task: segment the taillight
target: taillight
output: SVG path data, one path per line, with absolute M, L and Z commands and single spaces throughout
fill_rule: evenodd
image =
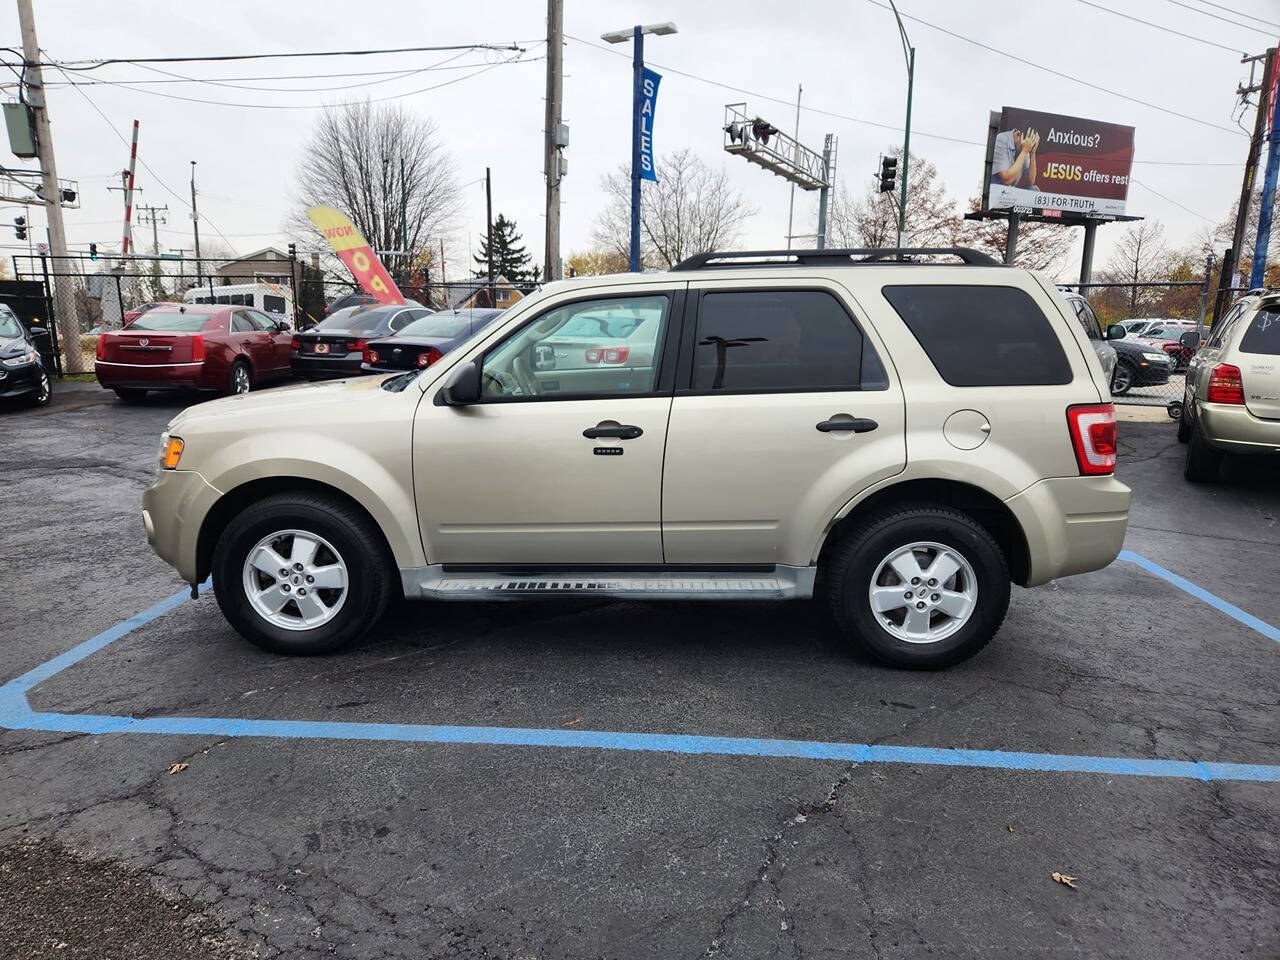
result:
M 295 336 L 291 337 L 290 346 L 290 350 L 297 351 L 301 349 L 301 341 Z
M 585 350 L 585 361 L 589 364 L 596 364 L 600 363 L 602 350 L 595 348 L 589 348 Z
M 417 367 L 424 368 L 429 366 L 441 358 L 442 354 L 437 348 L 432 347 L 428 347 L 426 351 L 418 355 L 417 360 Z
M 358 339 L 349 344 L 348 350 L 353 351 L 362 351 L 366 348 L 369 341 L 366 337 L 365 339 Z
M 1113 404 L 1081 404 L 1067 407 L 1067 420 L 1079 469 L 1082 475 L 1104 475 L 1114 473 L 1117 448 L 1117 426 Z
M 618 347 L 616 348 L 588 348 L 585 352 L 585 359 L 588 364 L 621 364 L 626 362 L 629 356 L 629 347 Z
M 379 355 L 376 350 L 366 347 L 365 346 L 363 353 L 363 362 L 370 365 L 376 365 L 379 361 Z
M 203 362 L 205 359 L 205 345 L 202 337 L 198 334 L 192 336 L 192 362 Z
M 96 357 L 99 361 L 105 359 L 107 336 L 106 334 L 100 334 L 98 337 L 96 347 Z
M 1243 405 L 1245 401 L 1241 372 L 1238 367 L 1228 364 L 1219 364 L 1211 370 L 1207 388 L 1206 398 L 1209 403 L 1216 403 Z

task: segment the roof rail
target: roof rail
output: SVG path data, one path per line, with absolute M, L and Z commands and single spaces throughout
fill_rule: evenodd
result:
M 750 261 L 758 261 L 748 265 L 805 266 L 911 262 L 908 258 L 924 255 L 948 255 L 958 257 L 965 265 L 982 266 L 1002 266 L 1001 262 L 983 252 L 968 247 L 921 247 L 917 248 L 844 248 L 809 250 L 711 251 L 692 256 L 671 267 L 672 272 L 738 266 Z

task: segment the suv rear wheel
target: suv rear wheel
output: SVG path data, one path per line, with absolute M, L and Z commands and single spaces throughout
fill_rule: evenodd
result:
M 1223 453 L 1209 444 L 1204 435 L 1203 429 L 1198 422 L 1192 422 L 1190 437 L 1187 446 L 1184 473 L 1185 480 L 1195 483 L 1214 482 L 1218 479 L 1224 457 Z
M 215 549 L 212 568 L 215 596 L 225 616 L 235 629 L 253 643 L 272 652 L 305 655 L 328 653 L 357 639 L 381 617 L 390 597 L 391 568 L 378 535 L 365 519 L 345 505 L 325 497 L 306 494 L 280 494 L 265 499 L 245 509 L 228 524 Z
M 898 667 L 929 669 L 952 665 L 977 653 L 997 632 L 1007 611 L 1011 591 L 1006 559 L 989 532 L 969 516 L 949 508 L 922 505 L 898 508 L 871 518 L 838 544 L 825 572 L 826 600 L 839 630 L 876 660 Z

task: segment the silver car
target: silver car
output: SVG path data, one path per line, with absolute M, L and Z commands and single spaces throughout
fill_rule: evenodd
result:
M 1106 328 L 1105 334 L 1100 322 L 1084 297 L 1079 294 L 1069 292 L 1064 295 L 1084 330 L 1101 364 L 1108 383 L 1112 383 L 1117 360 L 1116 349 L 1107 341 L 1121 339 L 1127 335 L 1125 325 L 1113 324 Z

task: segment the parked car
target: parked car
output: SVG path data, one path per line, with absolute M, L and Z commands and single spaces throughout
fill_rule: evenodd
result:
M 1116 340 L 1124 339 L 1126 332 L 1124 327 L 1118 324 L 1110 324 L 1104 332 L 1100 322 L 1085 298 L 1077 293 L 1065 292 L 1064 297 L 1080 323 L 1098 358 L 1109 384 L 1110 383 L 1117 363 L 1117 352 L 1112 342 Z
M 1117 353 L 1117 362 L 1111 378 L 1111 392 L 1113 396 L 1125 396 L 1131 389 L 1167 384 L 1175 365 L 1175 360 L 1155 343 L 1128 336 L 1111 342 Z
M 1186 370 L 1195 350 L 1182 344 L 1181 338 L 1184 333 L 1196 330 L 1196 324 L 1192 323 L 1171 322 L 1153 326 L 1145 330 L 1139 339 L 1159 348 L 1174 359 L 1174 371 Z
M 426 367 L 485 327 L 504 311 L 480 308 L 437 313 L 412 321 L 389 339 L 369 340 L 364 350 L 362 368 L 366 372 L 395 372 Z
M 1128 320 L 1120 321 L 1120 325 L 1124 327 L 1128 335 L 1132 337 L 1136 337 L 1144 335 L 1147 330 L 1170 321 L 1162 318 L 1134 318 Z
M 370 341 L 390 336 L 414 321 L 432 314 L 426 308 L 403 305 L 376 305 L 345 307 L 307 330 L 296 333 L 291 342 L 290 363 L 294 374 L 310 379 L 340 378 L 361 374 L 365 348 Z
M 191 389 L 233 394 L 247 393 L 254 386 L 289 375 L 290 332 L 284 324 L 255 309 L 208 305 L 161 306 L 148 311 L 123 330 L 101 333 L 97 341 L 95 371 L 98 381 L 127 402 L 137 401 L 151 390 Z
M 1243 297 L 1216 323 L 1202 347 L 1196 330 L 1183 334 L 1183 344 L 1196 351 L 1187 373 L 1177 437 L 1188 444 L 1184 468 L 1185 479 L 1194 482 L 1216 481 L 1225 457 L 1236 454 L 1280 454 L 1280 292 L 1261 292 Z
M 312 655 L 348 644 L 374 627 L 392 596 L 471 599 L 581 596 L 778 600 L 817 596 L 847 639 L 885 663 L 936 668 L 971 656 L 993 637 L 1007 612 L 1011 581 L 1028 587 L 1103 567 L 1115 559 L 1124 539 L 1131 493 L 1115 479 L 1116 425 L 1106 377 L 1078 321 L 1046 278 L 958 248 L 964 266 L 881 261 L 885 250 L 701 253 L 669 271 L 548 283 L 435 364 L 394 377 L 366 377 L 292 393 L 213 402 L 179 413 L 162 438 L 162 469 L 144 496 L 143 523 L 155 551 L 194 586 L 211 574 L 218 606 L 239 633 L 269 650 Z M 544 346 L 585 315 L 605 321 L 596 348 L 609 349 L 618 325 L 640 323 L 629 344 L 647 363 L 604 365 L 580 387 L 540 362 Z
M 21 399 L 36 405 L 46 405 L 51 401 L 52 393 L 51 383 L 42 354 L 47 352 L 48 331 L 44 328 L 36 326 L 27 328 L 8 305 L 0 304 L 0 400 Z
M 378 303 L 377 299 L 371 294 L 361 291 L 353 291 L 337 298 L 325 306 L 324 314 L 328 316 L 348 307 L 369 305 Z M 422 307 L 422 303 L 412 300 L 405 300 L 408 305 Z

